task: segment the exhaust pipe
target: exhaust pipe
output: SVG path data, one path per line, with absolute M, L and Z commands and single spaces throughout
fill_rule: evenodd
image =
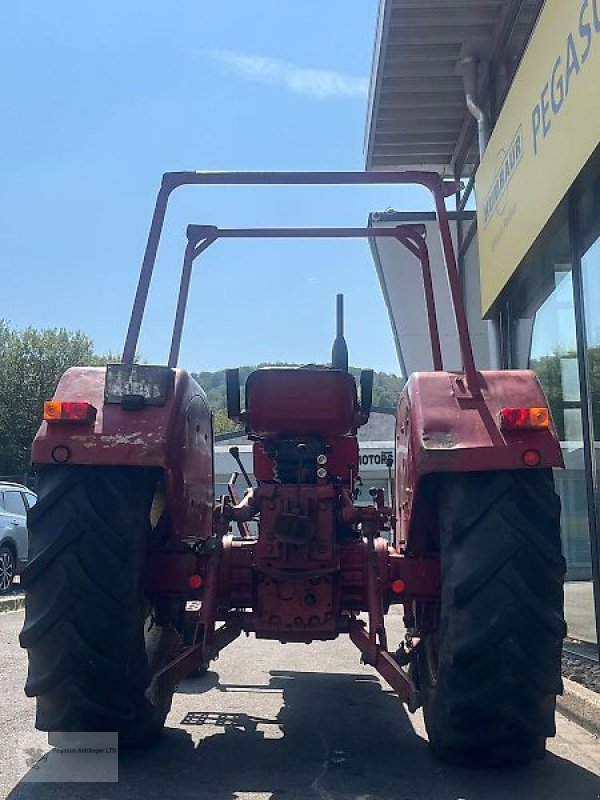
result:
M 344 315 L 343 294 L 337 294 L 336 299 L 336 337 L 333 344 L 332 351 L 332 368 L 348 372 L 348 350 L 344 335 Z

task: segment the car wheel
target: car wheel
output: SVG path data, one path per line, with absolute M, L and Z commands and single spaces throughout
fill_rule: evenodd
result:
M 0 595 L 8 593 L 12 587 L 15 574 L 15 568 L 16 566 L 15 557 L 11 549 L 7 546 L 0 547 Z

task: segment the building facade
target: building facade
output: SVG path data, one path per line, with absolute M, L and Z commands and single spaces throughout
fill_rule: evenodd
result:
M 597 657 L 600 620 L 600 97 L 600 0 L 505 0 L 497 3 L 424 0 L 417 7 L 406 0 L 381 0 L 376 44 L 367 139 L 367 168 L 427 166 L 464 181 L 464 189 L 456 198 L 459 261 L 470 326 L 480 335 L 482 322 L 487 325 L 490 359 L 478 358 L 478 367 L 534 368 L 545 390 L 561 442 L 565 467 L 554 474 L 562 505 L 563 552 L 567 561 L 566 614 L 571 645 Z M 476 220 L 459 219 L 475 198 Z

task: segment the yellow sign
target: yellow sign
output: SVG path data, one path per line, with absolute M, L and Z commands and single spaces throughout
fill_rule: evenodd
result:
M 478 231 L 481 277 L 482 312 L 487 313 L 600 141 L 600 0 L 546 0 L 532 36 L 507 97 L 476 176 Z

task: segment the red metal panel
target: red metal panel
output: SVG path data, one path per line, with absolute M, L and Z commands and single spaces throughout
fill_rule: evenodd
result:
M 328 460 L 327 469 L 330 474 L 342 479 L 343 483 L 350 483 L 351 476 L 356 477 L 359 467 L 359 449 L 357 439 L 351 435 L 347 437 L 332 437 L 327 440 L 327 452 Z
M 65 448 L 68 455 L 67 463 L 86 465 L 109 465 L 159 467 L 166 470 L 167 497 L 171 523 L 175 536 L 192 540 L 207 538 L 212 532 L 213 471 L 211 415 L 205 395 L 197 383 L 183 370 L 176 370 L 173 393 L 164 406 L 148 406 L 138 411 L 124 411 L 119 404 L 104 404 L 105 369 L 100 367 L 75 367 L 67 370 L 60 379 L 53 399 L 59 401 L 83 401 L 91 403 L 98 410 L 95 422 L 88 426 L 72 426 L 42 422 L 32 446 L 32 460 L 34 464 L 55 463 L 53 452 L 57 446 Z
M 334 563 L 319 562 L 304 569 L 283 569 L 283 561 L 275 562 L 270 551 L 260 555 L 264 548 L 257 539 L 239 540 L 225 537 L 221 564 L 218 595 L 220 607 L 257 609 L 257 598 L 260 593 L 261 575 L 285 585 L 294 580 L 300 585 L 317 585 L 321 577 L 333 578 L 337 601 L 336 614 L 346 611 L 364 611 L 368 608 L 366 592 L 369 552 L 367 541 L 360 539 L 335 544 Z M 412 599 L 436 599 L 439 595 L 439 560 L 435 557 L 407 557 L 389 547 L 383 539 L 377 539 L 375 548 L 378 574 L 382 584 L 385 603 L 402 603 Z M 204 576 L 206 572 L 206 556 L 200 555 L 194 565 L 183 556 L 181 563 L 173 567 L 182 580 L 194 572 Z M 157 583 L 161 580 L 158 576 L 162 555 L 154 556 L 152 572 Z M 391 591 L 391 583 L 398 579 L 404 581 L 405 589 L 400 595 Z M 171 570 L 171 559 L 180 557 L 169 553 L 162 564 Z M 276 590 L 275 583 L 265 594 L 272 595 Z M 292 599 L 296 592 L 287 598 L 293 607 L 297 604 Z M 279 596 L 279 604 L 284 605 L 285 598 Z
M 275 480 L 274 471 L 274 463 L 272 458 L 265 453 L 262 441 L 256 441 L 253 445 L 253 472 L 255 477 L 258 482 L 271 482 Z
M 405 556 L 390 549 L 388 553 L 388 570 L 387 600 L 391 603 L 405 602 L 412 599 L 426 599 L 437 600 L 440 595 L 440 564 L 438 556 L 424 557 L 417 557 Z M 395 580 L 403 581 L 405 587 L 403 591 L 399 593 L 392 592 L 390 587 Z
M 329 484 L 317 485 L 283 485 L 271 484 L 258 487 L 254 492 L 253 505 L 260 512 L 259 533 L 255 556 L 255 566 L 264 572 L 269 572 L 299 569 L 309 572 L 338 569 L 338 556 L 335 544 L 335 526 L 334 505 L 336 497 L 333 487 Z
M 303 369 L 265 369 L 250 373 L 246 383 L 246 409 L 244 418 L 247 426 L 253 433 L 264 437 L 332 436 L 348 434 L 356 427 L 357 396 L 354 378 L 348 373 L 333 370 Z
M 176 535 L 190 542 L 208 539 L 212 534 L 214 495 L 212 417 L 204 392 L 196 393 L 190 384 L 200 387 L 188 376 L 189 386 L 180 412 L 167 451 L 167 494 L 169 513 Z
M 413 525 L 413 513 L 420 483 L 425 475 L 432 473 L 530 469 L 523 461 L 523 453 L 531 448 L 539 451 L 541 459 L 539 466 L 543 468 L 564 466 L 555 429 L 500 431 L 499 411 L 505 407 L 539 407 L 549 405 L 534 372 L 527 370 L 509 371 L 486 371 L 478 373 L 480 392 L 473 395 L 462 374 L 441 372 L 413 374 L 405 386 L 399 403 L 396 420 L 396 495 L 397 501 L 396 542 L 406 542 Z
M 336 494 L 332 485 L 291 485 L 263 484 L 253 491 L 253 508 L 260 512 L 259 535 L 254 548 L 253 566 L 255 590 L 253 607 L 254 613 L 247 620 L 258 637 L 290 640 L 290 636 L 309 640 L 315 638 L 331 638 L 337 635 L 338 580 L 337 571 L 339 567 L 336 537 L 335 508 Z M 236 554 L 234 550 L 231 555 L 235 560 Z

